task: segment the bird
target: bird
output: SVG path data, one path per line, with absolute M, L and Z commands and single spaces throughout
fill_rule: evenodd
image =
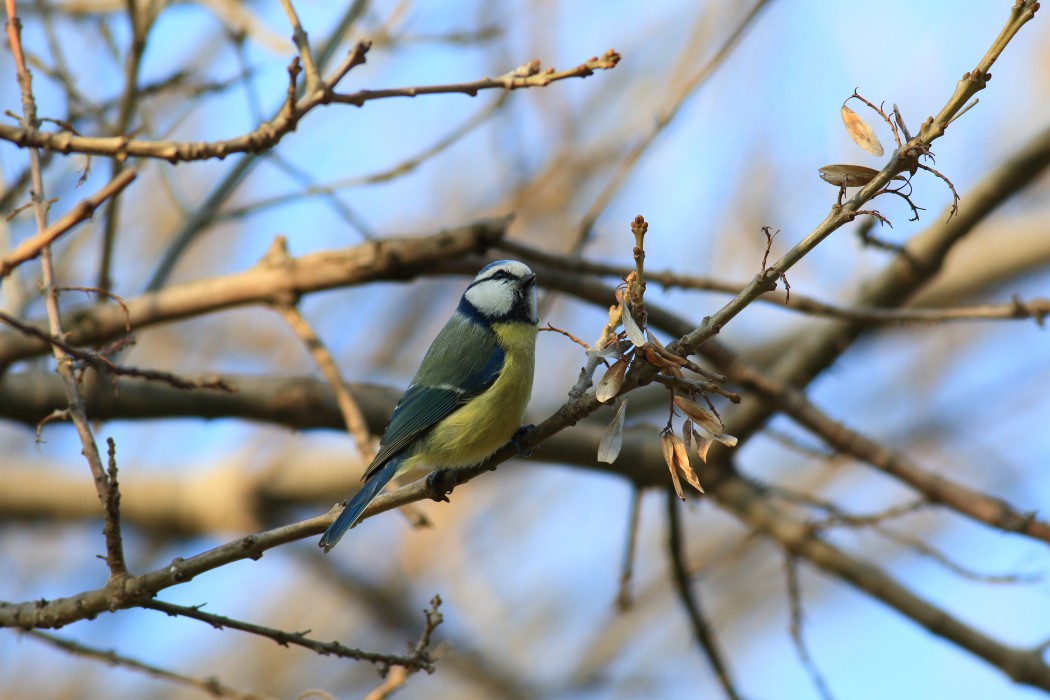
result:
M 364 483 L 318 542 L 327 554 L 360 517 L 367 506 L 393 478 L 413 471 L 451 469 L 473 466 L 483 461 L 518 433 L 532 391 L 538 324 L 534 273 L 526 264 L 515 260 L 499 260 L 485 265 L 465 290 L 454 313 L 432 342 L 408 388 L 395 406 L 375 456 L 363 475 Z

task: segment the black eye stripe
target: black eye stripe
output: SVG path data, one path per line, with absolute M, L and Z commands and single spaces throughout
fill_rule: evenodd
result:
M 497 270 L 488 276 L 476 281 L 471 285 L 489 281 L 509 280 L 517 282 L 520 281 L 520 278 L 506 270 Z

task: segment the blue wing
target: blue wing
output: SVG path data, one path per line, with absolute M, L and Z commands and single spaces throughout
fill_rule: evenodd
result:
M 490 333 L 471 333 L 460 331 L 451 343 L 439 343 L 437 338 L 425 357 L 412 384 L 399 401 L 381 440 L 380 449 L 364 475 L 363 479 L 368 480 L 390 460 L 411 445 L 444 418 L 491 386 L 497 379 L 504 365 L 505 353 Z M 435 352 L 434 347 L 448 348 L 448 352 Z M 455 327 L 450 324 L 441 332 L 444 334 Z

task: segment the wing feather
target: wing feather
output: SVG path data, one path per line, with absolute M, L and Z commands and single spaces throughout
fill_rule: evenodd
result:
M 386 462 L 411 445 L 443 419 L 491 386 L 499 376 L 504 364 L 505 354 L 492 335 L 469 321 L 454 318 L 441 332 L 428 351 L 413 382 L 397 404 L 381 440 L 380 449 L 364 475 L 365 480 L 381 469 Z M 472 350 L 468 353 L 464 353 L 464 346 Z M 468 355 L 475 359 L 472 363 Z

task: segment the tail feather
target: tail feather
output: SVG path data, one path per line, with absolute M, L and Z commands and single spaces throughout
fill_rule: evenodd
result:
M 350 528 L 357 522 L 367 506 L 380 492 L 394 476 L 400 463 L 400 459 L 395 458 L 373 473 L 363 486 L 351 499 L 342 512 L 325 532 L 319 542 L 319 546 L 327 553 L 334 547 L 346 532 Z

